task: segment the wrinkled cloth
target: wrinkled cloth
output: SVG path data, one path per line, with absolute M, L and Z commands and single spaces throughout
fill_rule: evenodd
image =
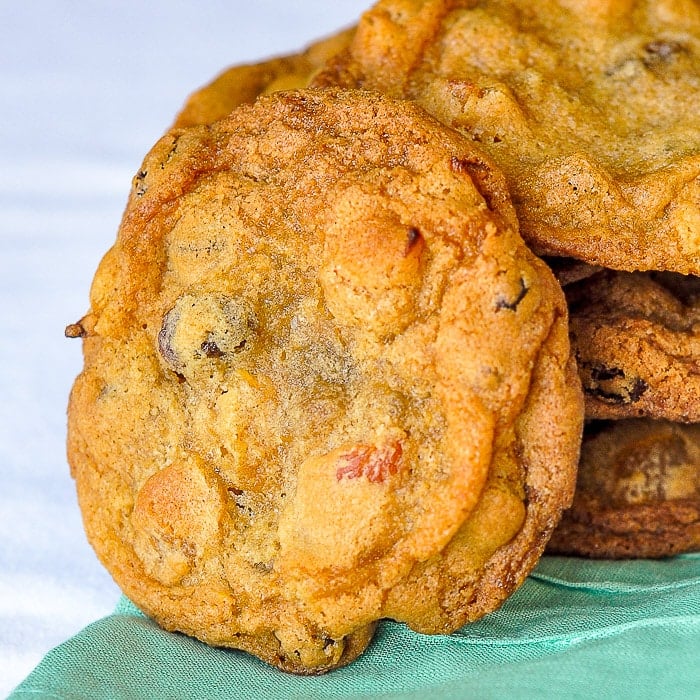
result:
M 52 651 L 9 698 L 23 700 L 40 697 L 67 699 L 216 699 L 427 698 L 438 700 L 457 698 L 700 698 L 700 555 L 692 554 L 659 561 L 596 562 L 564 557 L 545 557 L 518 591 L 499 610 L 449 636 L 419 635 L 400 624 L 384 620 L 368 650 L 349 666 L 319 677 L 299 677 L 285 674 L 244 653 L 210 647 L 185 636 L 161 630 L 124 597 L 113 614 L 94 623 Z

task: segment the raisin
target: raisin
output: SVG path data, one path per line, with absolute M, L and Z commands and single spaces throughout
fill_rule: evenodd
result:
M 507 309 L 507 310 L 516 311 L 518 306 L 526 296 L 529 290 L 522 276 L 520 279 L 520 289 L 515 299 L 511 300 L 506 299 L 502 296 L 497 299 L 495 305 L 496 310 Z
M 410 227 L 408 231 L 408 238 L 405 250 L 404 251 L 404 255 L 408 255 L 419 243 L 423 237 L 419 229 L 415 227 Z
M 66 326 L 64 333 L 66 338 L 82 338 L 86 336 L 86 331 L 84 327 L 79 323 L 73 323 Z
M 621 368 L 609 367 L 599 364 L 581 363 L 582 368 L 586 370 L 589 376 L 583 380 L 584 392 L 605 402 L 620 405 L 625 405 L 638 402 L 650 386 L 641 377 L 628 377 Z
M 599 381 L 605 381 L 617 378 L 625 378 L 624 370 L 614 367 L 612 368 L 601 365 L 597 365 L 592 367 L 591 368 L 590 372 L 592 380 Z
M 196 369 L 197 363 L 206 360 L 232 361 L 234 356 L 249 348 L 258 326 L 254 312 L 247 302 L 219 294 L 187 295 L 180 297 L 175 305 L 164 317 L 158 336 L 158 350 L 165 361 L 175 370 L 188 376 Z
M 200 347 L 201 351 L 209 358 L 217 357 L 222 357 L 224 354 L 219 348 L 215 342 L 210 340 L 207 340 L 202 343 Z

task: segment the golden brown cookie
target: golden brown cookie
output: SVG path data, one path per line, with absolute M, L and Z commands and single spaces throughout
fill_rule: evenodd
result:
M 593 422 L 585 429 L 577 486 L 573 506 L 565 514 L 548 546 L 549 553 L 571 554 L 597 558 L 630 558 L 661 557 L 700 549 L 700 425 L 684 425 L 645 419 Z
M 505 172 L 520 220 L 522 235 L 539 253 L 572 257 L 610 268 L 628 270 L 658 269 L 700 275 L 700 31 L 700 3 L 690 0 L 545 0 L 534 3 L 527 0 L 381 0 L 361 18 L 353 43 L 318 76 L 315 84 L 361 87 L 415 100 L 440 119 L 480 144 Z
M 700 422 L 700 278 L 669 273 L 630 273 L 606 271 L 566 287 L 570 313 L 570 333 L 586 397 L 586 416 L 590 418 L 619 418 L 644 416 L 688 423 Z
M 260 95 L 282 90 L 288 90 L 306 87 L 313 76 L 330 58 L 347 47 L 354 33 L 354 27 L 314 43 L 301 53 L 270 59 L 261 63 L 232 66 L 224 71 L 212 81 L 190 95 L 175 121 L 173 127 L 185 127 L 210 123 L 226 116 L 235 108 L 242 104 L 251 103 Z
M 367 92 L 321 91 L 274 93 L 212 125 L 170 131 L 151 151 L 136 177 L 116 244 L 104 258 L 93 283 L 90 312 L 70 332 L 84 337 L 85 366 L 72 391 L 69 413 L 69 456 L 90 541 L 127 596 L 160 623 L 213 644 L 244 649 L 287 671 L 316 674 L 351 661 L 369 642 L 375 620 L 389 616 L 425 633 L 447 633 L 499 606 L 533 568 L 573 491 L 583 412 L 582 396 L 568 342 L 566 302 L 552 274 L 520 240 L 502 176 L 471 143 L 414 106 Z

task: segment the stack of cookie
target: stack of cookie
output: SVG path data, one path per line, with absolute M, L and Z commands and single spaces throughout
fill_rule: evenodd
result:
M 190 98 L 170 131 L 154 146 L 137 174 L 115 245 L 104 258 L 93 283 L 90 312 L 66 331 L 84 339 L 85 367 L 73 388 L 69 412 L 69 456 L 90 541 L 125 593 L 161 624 L 213 644 L 247 650 L 277 667 L 297 673 L 321 673 L 355 659 L 370 641 L 376 620 L 389 616 L 425 633 L 448 633 L 498 607 L 522 582 L 545 550 L 601 556 L 659 556 L 699 546 L 700 384 L 700 158 L 697 123 L 700 89 L 700 8 L 693 2 L 381 0 L 351 29 L 293 56 L 230 69 Z M 585 413 L 587 425 L 573 497 Z
M 611 558 L 658 557 L 700 549 L 700 310 L 700 277 L 675 273 L 625 272 L 605 270 L 565 288 L 570 308 L 570 331 L 586 396 L 586 415 L 589 420 L 585 431 L 574 506 L 567 513 L 549 545 L 550 552 Z
M 478 2 L 384 0 L 365 13 L 357 28 L 316 44 L 304 54 L 255 66 L 233 68 L 191 97 L 176 124 L 209 123 L 241 102 L 242 85 L 261 92 L 305 85 L 360 87 L 416 102 L 479 145 L 505 173 L 524 237 L 534 251 L 546 257 L 567 293 L 571 318 L 571 336 L 586 397 L 586 427 L 576 501 L 550 545 L 550 551 L 599 557 L 656 557 L 700 548 L 700 445 L 696 423 L 700 422 L 700 86 L 700 10 L 696 3 L 671 0 L 660 2 Z
M 700 5 L 682 0 L 647 2 L 482 1 L 478 2 L 382 0 L 363 16 L 351 45 L 327 65 L 315 83 L 360 86 L 416 101 L 443 121 L 478 143 L 505 172 L 525 239 L 538 254 L 549 256 L 566 289 L 571 315 L 571 336 L 586 397 L 586 427 L 576 501 L 551 543 L 549 551 L 603 557 L 662 556 L 700 547 L 700 443 L 697 423 L 700 417 L 700 126 Z

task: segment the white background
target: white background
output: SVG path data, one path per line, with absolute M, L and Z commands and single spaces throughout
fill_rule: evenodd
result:
M 171 122 L 188 94 L 226 67 L 300 49 L 307 43 L 354 23 L 370 1 L 347 0 L 292 2 L 271 0 L 180 2 L 160 0 L 140 3 L 43 0 L 0 0 L 0 697 L 5 697 L 52 647 L 113 608 L 120 594 L 86 543 L 65 456 L 65 409 L 70 386 L 81 365 L 80 341 L 64 339 L 63 330 L 87 311 L 89 285 L 100 257 L 113 242 L 132 176 L 149 148 Z

